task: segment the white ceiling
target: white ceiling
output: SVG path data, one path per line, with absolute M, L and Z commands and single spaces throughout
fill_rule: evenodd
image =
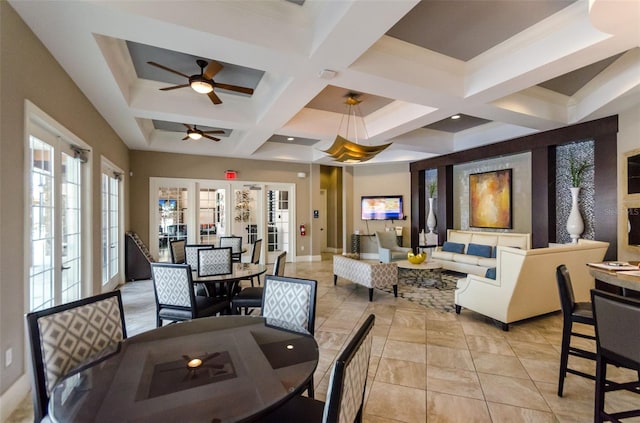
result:
M 93 104 L 131 149 L 328 164 L 335 164 L 321 151 L 331 145 L 339 125 L 342 105 L 330 107 L 350 91 L 362 94 L 362 108 L 369 140 L 359 141 L 365 144 L 394 143 L 369 163 L 404 162 L 413 161 L 614 114 L 640 103 L 640 1 L 586 0 L 487 1 L 463 0 L 453 2 L 405 0 L 306 0 L 302 5 L 280 0 L 194 1 L 9 1 Z M 220 61 L 226 67 L 215 77 L 217 82 L 240 85 L 247 79 L 232 80 L 239 73 L 257 83 L 253 96 L 215 90 L 224 104 L 213 105 L 207 97 L 187 88 L 159 92 L 162 87 L 186 82 L 179 77 L 158 69 L 147 69 L 128 45 L 152 46 L 153 60 L 171 61 L 163 64 L 190 75 L 198 71 L 195 58 Z M 220 141 L 185 142 L 182 123 L 226 130 Z M 578 86 L 570 88 L 571 96 L 562 93 L 562 78 L 574 80 L 575 71 L 620 54 Z M 477 119 L 478 124 L 453 132 L 442 120 L 458 113 Z M 428 22 L 438 22 L 438 39 L 428 33 Z M 322 70 L 336 71 L 331 80 L 319 76 Z M 413 40 L 423 24 L 425 35 L 420 42 Z M 304 138 L 303 142 L 287 142 L 288 137 Z M 473 53 L 460 48 L 473 43 Z M 508 4 L 509 13 L 495 13 Z M 528 21 L 523 29 L 514 23 Z

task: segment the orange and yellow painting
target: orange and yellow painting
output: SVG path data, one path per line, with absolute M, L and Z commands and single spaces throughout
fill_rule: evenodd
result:
M 469 224 L 471 227 L 492 228 L 504 228 L 508 229 L 512 228 L 511 209 L 511 183 L 512 169 L 501 170 L 469 175 L 470 209 L 470 220 Z

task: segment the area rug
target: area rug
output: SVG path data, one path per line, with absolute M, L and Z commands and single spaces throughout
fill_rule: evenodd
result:
M 434 274 L 422 275 L 416 279 L 413 275 L 400 272 L 398 282 L 398 297 L 420 304 L 428 308 L 448 312 L 455 312 L 454 297 L 454 292 L 458 279 L 462 278 L 466 275 L 458 273 L 442 271 L 442 285 Z M 388 288 L 382 289 L 386 292 L 393 293 L 393 289 L 390 285 Z

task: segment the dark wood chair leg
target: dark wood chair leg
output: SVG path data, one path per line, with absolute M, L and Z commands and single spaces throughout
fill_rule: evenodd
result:
M 337 285 L 337 280 L 338 276 L 334 274 L 334 285 Z
M 373 299 L 373 288 L 369 288 L 369 301 L 371 302 Z
M 313 399 L 314 397 L 314 384 L 313 375 L 312 375 L 307 388 L 308 397 Z
M 597 356 L 596 361 L 596 375 L 595 390 L 594 413 L 594 423 L 599 423 L 603 422 L 603 416 L 605 396 L 606 365 L 603 359 L 599 356 Z
M 398 293 L 398 288 L 397 284 L 394 284 L 393 287 L 394 297 L 396 297 L 397 299 Z
M 562 397 L 563 395 L 563 390 L 564 380 L 566 376 L 567 372 L 569 352 L 571 333 L 572 326 L 570 322 L 563 325 L 563 330 L 561 346 L 561 351 L 559 372 L 558 387 L 557 396 Z
M 455 310 L 456 314 L 460 314 L 461 310 L 461 306 L 456 304 L 455 305 Z

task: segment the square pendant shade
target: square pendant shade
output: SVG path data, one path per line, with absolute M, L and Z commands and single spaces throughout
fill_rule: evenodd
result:
M 358 163 L 365 162 L 371 159 L 391 145 L 391 143 L 374 146 L 366 146 L 354 143 L 339 135 L 337 135 L 333 144 L 328 149 L 323 151 L 331 156 L 336 161 L 347 163 Z

